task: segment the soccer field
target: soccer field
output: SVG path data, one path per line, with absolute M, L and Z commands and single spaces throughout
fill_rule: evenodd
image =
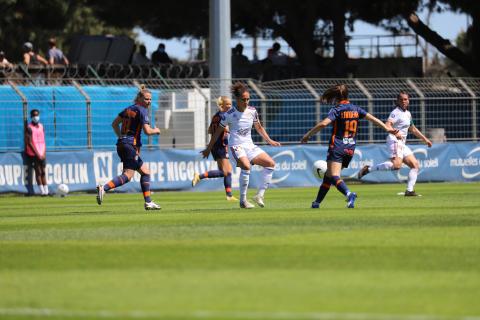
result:
M 355 209 L 346 209 L 343 197 L 333 188 L 319 210 L 308 209 L 316 194 L 316 188 L 277 189 L 267 191 L 265 209 L 240 210 L 237 203 L 225 202 L 223 193 L 156 192 L 152 198 L 163 206 L 160 212 L 143 211 L 143 200 L 140 194 L 107 194 L 104 205 L 97 206 L 94 195 L 74 195 L 63 198 L 27 198 L 16 196 L 0 196 L 0 319 L 7 319 L 253 319 L 374 319 L 381 320 L 480 319 L 480 183 L 450 184 L 417 184 L 417 190 L 424 197 L 408 198 L 396 195 L 405 185 L 352 185 L 351 189 L 359 194 Z

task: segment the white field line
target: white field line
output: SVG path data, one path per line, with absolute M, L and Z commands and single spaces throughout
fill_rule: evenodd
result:
M 96 311 L 80 311 L 56 309 L 44 308 L 0 308 L 0 316 L 15 316 L 58 317 L 96 318 L 117 319 L 135 319 L 156 318 L 183 317 L 193 319 L 213 319 L 217 318 L 244 319 L 298 320 L 399 320 L 480 320 L 480 316 L 446 316 L 424 315 L 401 315 L 385 314 L 351 313 L 319 312 L 298 313 L 294 312 L 227 312 L 201 311 L 189 313 L 179 313 L 171 314 L 155 312 L 134 311 L 128 312 L 120 312 L 104 310 Z

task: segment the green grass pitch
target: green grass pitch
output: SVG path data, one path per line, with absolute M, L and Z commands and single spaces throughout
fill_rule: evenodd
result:
M 16 196 L 0 196 L 0 319 L 306 319 L 387 320 L 480 319 L 480 183 L 452 184 L 417 184 L 417 190 L 424 197 L 406 198 L 396 193 L 404 190 L 404 184 L 376 185 L 352 185 L 351 189 L 359 194 L 355 209 L 346 209 L 343 197 L 333 188 L 319 210 L 308 209 L 316 194 L 316 188 L 271 189 L 266 192 L 266 209 L 240 210 L 236 204 L 225 201 L 223 193 L 156 192 L 152 198 L 164 207 L 160 212 L 144 212 L 141 194 L 108 194 L 102 207 L 96 204 L 94 195 L 74 195 L 63 198 L 27 198 Z

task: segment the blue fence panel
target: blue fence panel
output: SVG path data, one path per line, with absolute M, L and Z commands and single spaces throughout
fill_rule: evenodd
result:
M 87 106 L 85 97 L 83 97 L 77 89 L 73 87 L 53 87 L 53 94 L 54 98 L 53 105 L 55 113 L 56 145 L 57 148 L 65 148 L 69 149 L 74 148 L 84 148 L 88 145 L 87 140 Z
M 0 88 L 0 96 L 2 100 L 0 122 L 0 151 L 5 150 L 19 150 L 23 149 L 24 143 L 24 130 L 23 107 L 21 99 L 15 91 L 9 86 L 2 85 Z
M 19 90 L 26 96 L 28 103 L 28 119 L 30 119 L 30 111 L 37 108 L 40 112 L 40 122 L 43 124 L 45 132 L 45 137 L 47 148 L 57 147 L 56 120 L 56 114 L 54 102 L 55 100 L 55 95 L 53 87 L 39 87 L 19 86 Z

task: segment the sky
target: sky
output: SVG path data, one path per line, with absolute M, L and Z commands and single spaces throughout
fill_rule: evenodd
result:
M 199 42 L 195 39 L 172 39 L 168 40 L 155 38 L 143 32 L 139 27 L 134 30 L 139 34 L 138 40 L 146 46 L 147 50 L 147 56 L 150 57 L 151 53 L 156 50 L 157 46 L 161 42 L 165 43 L 167 53 L 172 57 L 184 61 L 190 59 L 190 48 L 198 48 Z M 445 38 L 450 39 L 453 43 L 457 35 L 462 31 L 466 30 L 468 23 L 467 15 L 448 12 L 432 14 L 430 24 L 431 28 Z M 351 56 L 356 57 L 362 56 L 367 57 L 371 52 L 370 43 L 376 44 L 377 39 L 370 36 L 375 35 L 387 35 L 390 33 L 385 30 L 364 22 L 359 21 L 354 24 L 354 33 L 347 32 L 357 40 L 352 41 L 353 46 L 358 45 L 365 48 L 362 50 L 353 49 L 349 52 Z M 282 51 L 288 54 L 294 54 L 288 46 L 281 38 L 274 40 L 259 40 L 259 48 L 258 55 L 261 60 L 266 56 L 266 52 L 274 41 L 278 41 L 282 46 Z M 232 38 L 231 45 L 232 49 L 239 42 L 243 44 L 245 48 L 244 53 L 249 59 L 253 59 L 252 42 L 252 38 Z M 404 55 L 414 55 L 414 47 L 407 48 L 403 50 Z M 397 38 L 398 41 L 412 44 L 413 39 Z M 383 43 L 391 43 L 392 39 L 382 38 Z M 420 16 L 425 23 L 426 13 L 420 13 Z M 390 49 L 385 49 L 386 54 Z M 393 53 L 393 45 L 391 49 Z

